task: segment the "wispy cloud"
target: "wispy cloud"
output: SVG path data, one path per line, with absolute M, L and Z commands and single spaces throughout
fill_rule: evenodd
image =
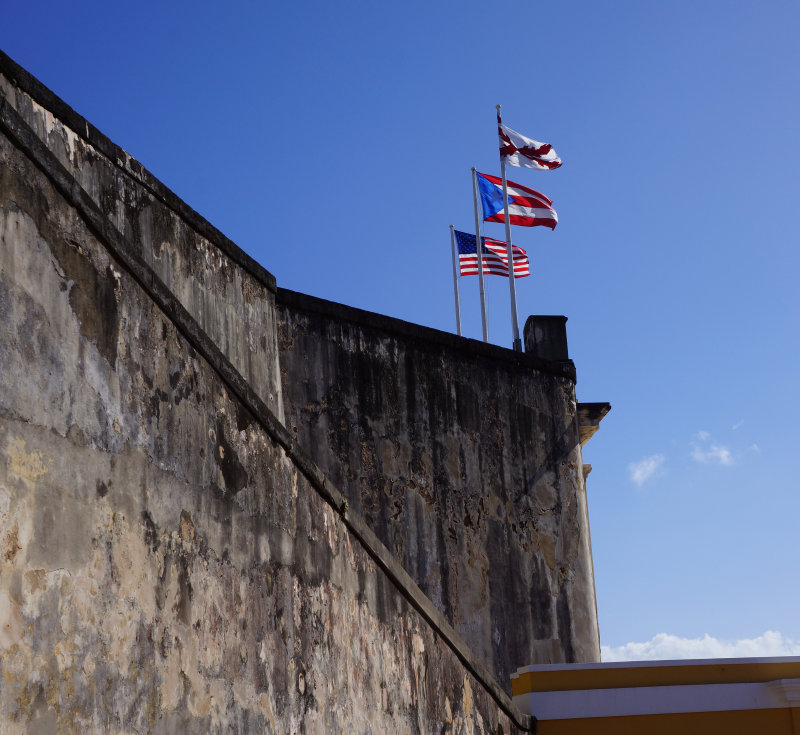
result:
M 644 458 L 638 462 L 633 462 L 628 465 L 631 480 L 638 486 L 640 486 L 654 475 L 663 464 L 665 459 L 660 453 Z
M 760 636 L 735 640 L 721 640 L 707 634 L 700 638 L 685 638 L 665 633 L 659 633 L 647 642 L 631 642 L 618 646 L 601 646 L 601 661 L 628 661 L 708 658 L 729 658 L 795 656 L 800 655 L 800 641 L 784 637 L 779 631 L 767 631 Z
M 729 465 L 733 464 L 733 458 L 729 449 L 724 446 L 713 444 L 706 449 L 695 445 L 692 450 L 691 454 L 692 458 L 699 462 L 707 463 L 712 462 L 717 462 L 724 465 Z
M 739 421 L 734 424 L 731 428 L 734 431 L 738 430 L 744 423 L 744 419 L 740 419 Z
M 750 450 L 756 453 L 761 453 L 761 450 L 758 444 L 754 443 L 750 446 Z
M 733 457 L 729 449 L 725 446 L 713 443 L 710 443 L 710 434 L 706 431 L 701 430 L 695 436 L 697 442 L 692 442 L 692 449 L 691 456 L 695 461 L 705 463 L 711 463 L 715 462 L 724 465 L 729 465 L 733 464 Z

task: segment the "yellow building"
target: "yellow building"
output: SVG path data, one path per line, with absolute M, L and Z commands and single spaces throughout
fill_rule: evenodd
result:
M 512 677 L 512 690 L 515 704 L 523 711 L 539 718 L 539 735 L 568 735 L 589 733 L 593 735 L 645 733 L 649 735 L 738 735 L 800 735 L 800 657 L 724 659 L 578 664 L 531 665 L 518 670 Z

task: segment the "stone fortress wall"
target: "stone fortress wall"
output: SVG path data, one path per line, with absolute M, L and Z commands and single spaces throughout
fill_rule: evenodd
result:
M 550 662 L 599 661 L 599 641 L 573 364 L 568 361 L 545 361 L 278 289 L 278 339 L 286 425 L 406 569 L 483 662 L 510 692 L 510 675 L 526 661 Z
M 8 57 L 0 53 L 0 668 L 0 729 L 4 732 L 525 732 L 536 725 L 511 704 L 509 675 L 519 664 L 599 659 L 599 647 L 573 365 L 473 342 L 279 289 L 273 277 Z

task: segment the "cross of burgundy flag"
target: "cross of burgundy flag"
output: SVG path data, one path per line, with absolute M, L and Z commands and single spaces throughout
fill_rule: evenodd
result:
M 507 181 L 509 208 L 509 221 L 511 225 L 532 226 L 543 226 L 555 229 L 559 217 L 552 206 L 552 201 L 539 192 L 511 181 Z M 501 177 L 478 173 L 478 183 L 485 221 L 498 222 L 505 222 Z
M 562 166 L 562 161 L 550 144 L 536 141 L 519 134 L 502 123 L 499 111 L 497 117 L 500 142 L 500 158 L 507 163 L 514 166 L 542 170 L 551 170 Z

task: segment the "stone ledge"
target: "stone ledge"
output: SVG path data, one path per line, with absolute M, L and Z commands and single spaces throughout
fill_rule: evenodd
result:
M 611 405 L 606 402 L 580 402 L 577 406 L 580 441 L 581 446 L 585 445 L 588 441 L 596 432 L 602 419 L 608 414 L 611 409 Z

